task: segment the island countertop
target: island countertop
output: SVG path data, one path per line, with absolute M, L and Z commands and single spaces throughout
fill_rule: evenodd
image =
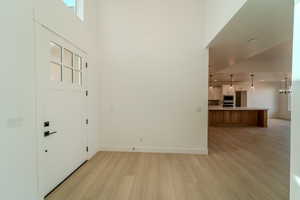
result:
M 262 111 L 268 110 L 268 108 L 258 107 L 230 107 L 214 106 L 210 106 L 209 105 L 208 110 L 230 110 L 228 111 L 234 110 L 232 111 L 238 110 L 236 111 L 240 110 L 242 111 L 245 110 L 245 111 L 252 110 L 264 110 Z
M 268 108 L 258 107 L 231 107 L 213 106 L 209 106 L 209 125 L 212 126 L 249 126 L 268 127 Z

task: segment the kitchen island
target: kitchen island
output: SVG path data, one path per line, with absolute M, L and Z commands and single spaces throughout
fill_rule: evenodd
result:
M 213 106 L 209 106 L 209 126 L 247 126 L 268 127 L 268 109 L 266 108 L 244 107 L 229 107 Z

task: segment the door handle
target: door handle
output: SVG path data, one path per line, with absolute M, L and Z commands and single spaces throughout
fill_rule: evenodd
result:
M 44 133 L 44 137 L 47 137 L 56 133 L 58 132 L 55 131 L 51 132 L 49 131 L 45 131 Z

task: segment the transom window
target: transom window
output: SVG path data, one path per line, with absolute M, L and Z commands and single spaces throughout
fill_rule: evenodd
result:
M 65 5 L 71 8 L 75 8 L 76 6 L 76 0 L 64 0 Z
M 66 6 L 74 11 L 75 15 L 79 17 L 83 22 L 84 18 L 84 0 L 62 0 Z
M 55 81 L 59 81 L 64 82 L 69 84 L 82 85 L 82 71 L 83 61 L 81 56 L 53 42 L 50 42 L 50 80 Z

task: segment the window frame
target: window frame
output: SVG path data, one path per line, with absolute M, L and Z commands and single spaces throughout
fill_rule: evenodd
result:
M 75 52 L 74 57 L 73 73 L 73 84 L 77 85 L 82 86 L 83 79 L 82 75 L 83 77 L 83 57 L 80 55 L 76 53 Z M 79 83 L 75 82 L 75 78 L 74 78 L 77 74 L 75 73 L 79 73 L 80 77 L 79 75 Z M 75 60 L 79 58 L 80 60 L 80 66 L 76 66 L 80 68 L 76 68 L 75 63 L 79 61 L 77 61 Z
M 76 16 L 82 21 L 84 21 L 84 10 L 85 12 L 84 6 L 85 0 L 74 0 L 75 4 L 75 5 L 71 7 L 66 4 L 65 1 L 66 0 L 62 0 L 63 4 L 68 8 L 71 8 Z
M 76 8 L 74 9 L 76 9 L 75 13 L 76 11 L 76 16 L 82 21 L 84 21 L 84 15 L 85 7 L 84 6 L 85 0 L 76 0 Z

